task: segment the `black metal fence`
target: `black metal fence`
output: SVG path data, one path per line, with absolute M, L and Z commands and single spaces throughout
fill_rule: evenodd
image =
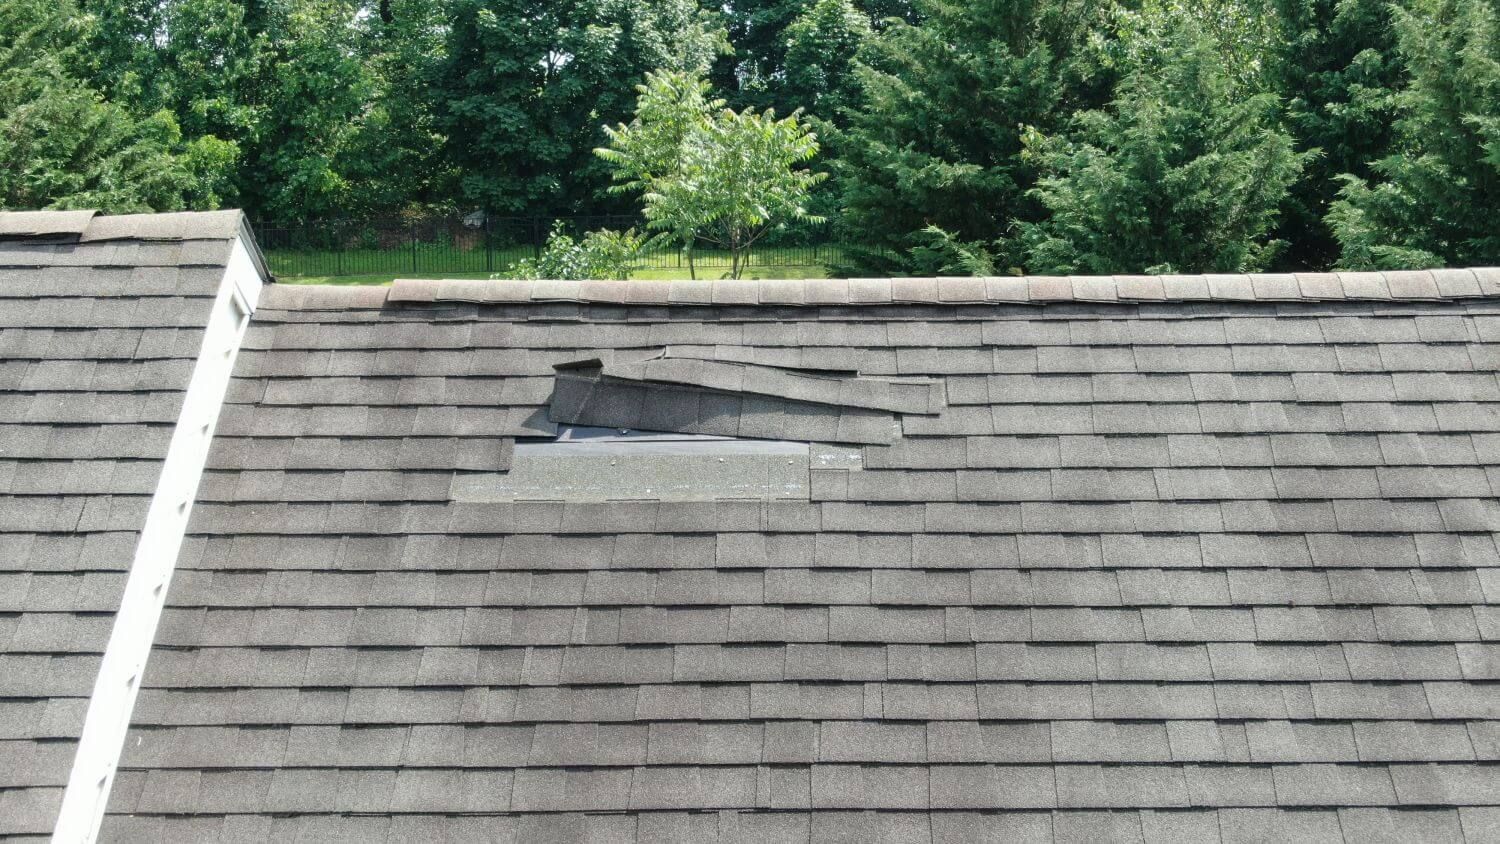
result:
M 274 275 L 292 277 L 379 275 L 406 276 L 505 275 L 521 260 L 538 258 L 556 223 L 575 236 L 598 229 L 645 229 L 640 217 L 612 215 L 568 217 L 504 217 L 477 213 L 464 216 L 358 221 L 256 222 L 253 229 Z M 844 247 L 830 241 L 824 227 L 802 226 L 795 230 L 775 233 L 750 249 L 748 267 L 822 267 L 839 258 Z M 687 270 L 687 254 L 674 245 L 651 250 L 641 258 L 640 269 Z M 693 262 L 698 268 L 710 271 L 731 267 L 729 252 L 700 247 L 694 249 Z

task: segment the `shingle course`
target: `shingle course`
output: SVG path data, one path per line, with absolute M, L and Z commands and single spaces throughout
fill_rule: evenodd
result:
M 1421 306 L 1390 297 L 1473 295 L 1465 274 L 947 282 L 853 281 L 734 287 L 720 282 L 644 292 L 671 307 L 618 306 L 628 295 L 598 285 L 516 285 L 498 302 L 457 317 L 445 329 L 397 300 L 500 297 L 498 283 L 442 291 L 399 283 L 381 311 L 327 312 L 313 319 L 293 307 L 262 352 L 246 351 L 236 394 L 249 402 L 283 391 L 297 413 L 225 421 L 215 467 L 264 499 L 238 508 L 203 503 L 195 532 L 271 535 L 232 554 L 200 552 L 184 574 L 236 570 L 250 579 L 177 584 L 171 601 L 182 609 L 251 610 L 250 625 L 192 624 L 173 616 L 163 635 L 208 657 L 178 668 L 158 649 L 140 717 L 181 721 L 151 704 L 152 682 L 184 690 L 218 683 L 293 692 L 279 708 L 211 706 L 195 715 L 213 725 L 311 718 L 316 724 L 444 731 L 473 718 L 473 752 L 401 756 L 364 751 L 380 776 L 340 779 L 318 811 L 381 807 L 390 771 L 418 762 L 434 775 L 409 782 L 413 811 L 623 812 L 620 836 L 688 838 L 712 827 L 939 838 L 964 830 L 1036 824 L 1054 836 L 1228 839 L 1447 829 L 1489 799 L 1472 755 L 1489 740 L 1494 538 L 1488 412 L 1498 393 L 1476 341 L 1487 323 L 1456 317 L 1463 304 Z M 946 376 L 951 403 L 941 414 L 905 415 L 859 462 L 819 471 L 813 501 L 773 512 L 760 506 L 453 505 L 422 473 L 505 471 L 505 437 L 543 434 L 551 364 L 616 349 L 693 344 L 684 355 L 767 367 L 833 366 L 872 375 Z M 789 425 L 783 408 L 718 409 L 738 420 L 730 434 Z M 581 814 L 527 816 L 535 836 L 583 833 Z M 877 433 L 865 419 L 822 431 L 803 420 L 791 437 L 820 440 Z M 463 798 L 473 764 L 498 766 L 488 786 L 506 797 Z M 394 390 L 377 381 L 277 386 L 277 379 L 423 377 Z M 254 578 L 338 570 L 341 578 L 279 582 Z M 1333 297 L 1272 310 L 1276 297 Z M 364 608 L 361 625 L 342 626 L 337 611 Z M 1068 298 L 1071 304 L 955 304 Z M 675 406 L 639 406 L 671 425 Z M 456 633 L 444 610 L 466 608 Z
M 5 621 L 0 623 L 0 657 L 7 665 L 0 696 L 32 695 L 46 708 L 41 716 L 11 730 L 7 747 L 25 758 L 6 765 L 15 798 L 0 813 L 0 834 L 50 832 L 59 794 L 49 787 L 63 785 L 83 720 L 85 702 L 123 590 L 124 578 L 192 368 L 209 311 L 241 220 L 239 212 L 105 218 L 90 212 L 0 213 L 5 269 L 0 292 L 0 414 L 7 422 L 0 453 L 0 513 L 6 571 L 29 574 L 24 589 L 6 589 Z M 27 237 L 54 238 L 45 246 Z

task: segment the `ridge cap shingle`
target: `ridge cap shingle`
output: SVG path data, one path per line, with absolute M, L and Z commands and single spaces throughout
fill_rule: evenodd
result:
M 11 239 L 53 237 L 70 235 L 82 236 L 98 212 L 91 210 L 71 210 L 65 211 L 43 210 L 39 211 L 0 211 L 0 237 Z
M 231 209 L 216 211 L 198 211 L 101 216 L 95 216 L 81 233 L 80 242 L 92 242 L 108 240 L 148 240 L 171 241 L 206 240 L 231 240 L 239 236 L 245 219 L 242 210 Z
M 858 279 L 672 281 L 668 282 L 611 281 L 396 279 L 385 295 L 386 304 L 449 302 L 500 303 L 545 302 L 673 304 L 800 305 L 853 305 L 930 304 L 945 305 L 1085 302 L 1096 303 L 1157 303 L 1179 301 L 1266 302 L 1377 301 L 1436 301 L 1500 297 L 1500 267 L 1400 271 L 1278 274 L 1217 274 L 1178 276 L 1115 275 L 1111 276 Z M 327 304 L 334 296 L 318 295 Z M 695 295 L 678 295 L 679 288 Z M 710 295 L 701 295 L 706 283 Z

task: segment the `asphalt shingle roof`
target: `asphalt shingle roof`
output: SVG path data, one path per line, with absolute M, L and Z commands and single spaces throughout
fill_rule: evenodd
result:
M 161 465 L 241 217 L 238 212 L 108 217 L 82 212 L 0 213 L 0 836 L 51 833 L 99 664 Z
M 238 364 L 104 826 L 105 837 L 882 840 L 1488 840 L 1500 833 L 1500 381 L 1500 272 L 1167 278 L 647 283 L 399 282 L 392 290 L 269 289 Z M 598 358 L 605 373 L 679 390 L 702 389 L 707 368 L 655 378 L 648 362 L 670 357 L 774 368 L 784 398 L 796 369 L 940 382 L 946 404 L 923 414 L 886 407 L 886 439 L 837 439 L 811 473 L 810 500 L 454 501 L 453 480 L 510 466 L 512 439 L 553 436 L 571 362 Z M 847 412 L 831 397 L 813 415 Z

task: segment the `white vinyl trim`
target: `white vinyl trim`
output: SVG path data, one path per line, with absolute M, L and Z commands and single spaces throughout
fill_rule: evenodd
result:
M 93 842 L 98 834 L 140 686 L 236 356 L 264 282 L 242 238 L 236 240 L 220 286 L 133 559 L 122 598 L 89 703 L 82 733 L 52 838 L 53 842 Z

